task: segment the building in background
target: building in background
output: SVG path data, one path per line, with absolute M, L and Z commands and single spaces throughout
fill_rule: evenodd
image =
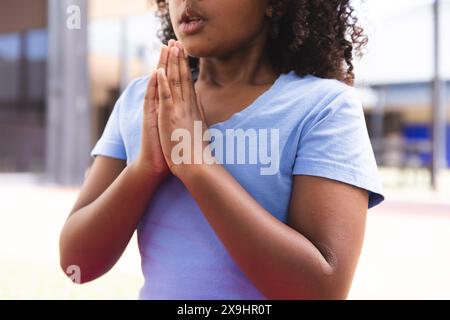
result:
M 44 171 L 45 117 L 45 100 L 46 88 L 45 83 L 47 55 L 47 13 L 45 0 L 25 1 L 4 0 L 1 4 L 0 23 L 0 171 Z
M 158 27 L 154 9 L 148 0 L 131 0 L 126 2 L 118 0 L 5 0 L 1 2 L 0 25 L 0 172 L 46 172 L 49 180 L 66 185 L 79 184 L 83 178 L 83 173 L 89 164 L 89 152 L 103 130 L 113 106 L 120 93 L 131 79 L 146 74 L 155 62 L 160 44 L 156 36 Z M 68 8 L 73 5 L 80 9 L 81 28 L 77 30 L 68 29 L 66 22 L 72 12 Z
M 369 37 L 369 45 L 365 56 L 357 67 L 358 83 L 363 92 L 371 92 L 365 105 L 368 126 L 379 165 L 407 167 L 422 167 L 431 165 L 432 100 L 433 62 L 433 0 L 400 0 L 396 1 L 372 0 L 363 5 L 367 16 L 365 23 Z M 445 105 L 446 111 L 446 166 L 450 167 L 450 0 L 441 0 L 441 67 L 446 89 Z
M 46 172 L 49 179 L 62 184 L 78 184 L 82 181 L 84 169 L 90 164 L 89 152 L 100 136 L 116 100 L 131 79 L 147 74 L 156 63 L 160 45 L 156 36 L 159 24 L 149 0 L 2 0 L 0 15 L 0 172 Z M 358 87 L 363 95 L 368 127 L 379 164 L 389 166 L 428 166 L 430 162 L 430 146 L 432 55 L 433 38 L 431 0 L 399 0 L 394 3 L 386 0 L 368 0 L 359 12 L 366 16 L 370 42 L 367 54 L 357 67 Z M 443 66 L 447 89 L 447 106 L 450 106 L 450 42 L 447 36 L 443 41 Z M 79 5 L 82 19 L 82 30 L 70 30 L 66 27 L 67 9 L 72 4 Z M 450 1 L 443 0 L 443 35 L 450 34 Z M 450 145 L 447 149 L 447 165 L 450 165 Z M 450 123 L 450 109 L 446 121 Z

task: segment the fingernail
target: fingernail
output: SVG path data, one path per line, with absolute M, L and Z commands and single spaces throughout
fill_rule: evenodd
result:
M 179 50 L 179 55 L 183 55 L 184 51 L 182 46 L 180 42 L 177 41 L 175 45 L 176 45 L 176 46 Z
M 171 49 L 173 54 L 177 57 L 179 56 L 179 51 L 178 47 L 172 47 Z

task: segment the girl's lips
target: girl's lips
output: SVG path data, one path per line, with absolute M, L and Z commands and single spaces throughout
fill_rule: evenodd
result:
M 184 21 L 180 23 L 180 31 L 185 34 L 189 35 L 194 34 L 198 32 L 205 26 L 206 22 L 206 20 L 202 19 L 197 19 L 199 20 Z

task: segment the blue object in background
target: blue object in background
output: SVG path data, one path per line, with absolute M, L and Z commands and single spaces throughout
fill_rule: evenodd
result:
M 403 131 L 403 135 L 405 139 L 407 144 L 413 144 L 418 142 L 422 142 L 431 141 L 431 126 L 424 124 L 409 124 L 404 126 Z M 450 125 L 447 125 L 446 132 L 446 163 L 447 167 L 450 167 Z M 420 152 L 419 156 L 423 165 L 426 166 L 430 165 L 432 159 L 431 152 Z

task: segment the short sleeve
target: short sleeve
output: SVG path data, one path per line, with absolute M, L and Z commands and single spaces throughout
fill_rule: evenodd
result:
M 92 150 L 90 155 L 94 158 L 98 155 L 106 156 L 119 159 L 126 160 L 127 158 L 126 151 L 123 139 L 120 131 L 119 120 L 120 109 L 123 98 L 123 94 L 117 101 L 110 116 L 108 120 L 105 128 L 102 135 Z
M 314 113 L 301 130 L 293 171 L 293 175 L 307 175 L 323 177 L 349 184 L 367 190 L 369 194 L 369 208 L 376 206 L 384 200 L 383 192 L 373 151 L 369 137 L 361 103 L 355 89 L 349 88 L 340 94 L 324 107 Z

